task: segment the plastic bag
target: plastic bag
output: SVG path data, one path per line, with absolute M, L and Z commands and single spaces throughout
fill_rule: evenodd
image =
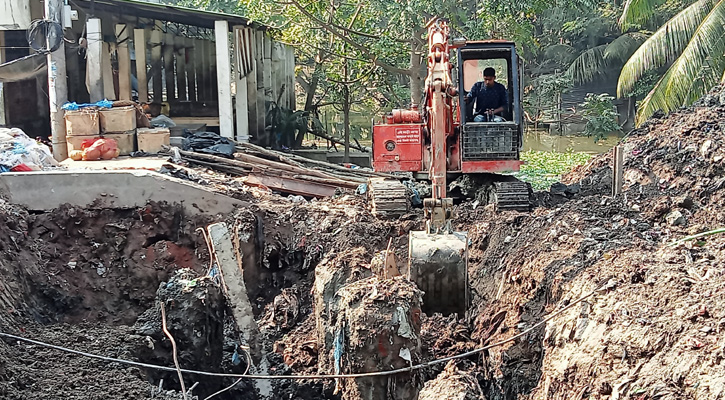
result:
M 116 140 L 101 138 L 102 139 L 88 140 L 84 141 L 81 146 L 83 153 L 82 160 L 84 161 L 109 160 L 118 157 L 120 153 Z
M 22 164 L 26 167 L 32 170 L 39 170 L 44 168 L 53 167 L 59 165 L 53 157 L 48 147 L 30 138 L 21 130 L 17 128 L 0 128 L 0 166 L 4 167 L 3 170 L 10 170 Z
M 220 156 L 228 158 L 232 158 L 235 151 L 235 143 L 213 132 L 195 132 L 187 135 L 184 139 L 182 144 L 183 150 L 190 150 L 198 152 Z

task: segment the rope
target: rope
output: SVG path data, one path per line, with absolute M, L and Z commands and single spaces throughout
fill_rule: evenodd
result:
M 0 337 L 5 337 L 91 358 L 112 362 L 146 368 L 172 372 L 180 371 L 184 373 L 207 376 L 270 380 L 291 379 L 330 379 L 353 378 L 388 376 L 409 372 L 448 362 L 449 361 L 468 357 L 513 341 L 526 335 L 577 304 L 599 292 L 603 292 L 614 288 L 617 283 L 613 278 L 608 283 L 570 303 L 559 311 L 553 313 L 531 327 L 512 337 L 480 348 L 456 355 L 438 359 L 404 368 L 400 368 L 386 371 L 379 371 L 364 373 L 324 375 L 266 375 L 218 373 L 185 369 L 180 369 L 114 358 L 75 350 L 30 339 L 6 333 L 0 331 Z

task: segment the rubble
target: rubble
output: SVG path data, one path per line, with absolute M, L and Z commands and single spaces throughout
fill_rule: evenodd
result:
M 184 365 L 219 371 L 244 373 L 238 330 L 225 313 L 221 340 L 217 301 L 200 306 L 202 289 L 214 300 L 207 243 L 194 231 L 224 219 L 242 258 L 245 283 L 270 374 L 321 374 L 384 371 L 460 354 L 512 338 L 587 293 L 605 288 L 520 338 L 444 366 L 440 364 L 387 378 L 277 380 L 270 384 L 274 398 L 317 399 L 378 397 L 429 398 L 543 399 L 550 398 L 635 399 L 716 399 L 725 397 L 724 346 L 725 237 L 721 229 L 725 223 L 725 148 L 722 144 L 724 107 L 716 100 L 651 120 L 623 143 L 625 153 L 623 194 L 611 197 L 611 153 L 599 155 L 569 174 L 553 190 L 562 196 L 539 193 L 540 206 L 530 213 L 499 212 L 471 201 L 456 205 L 454 229 L 468 232 L 471 306 L 463 317 L 420 314 L 420 292 L 402 277 L 384 279 L 374 276 L 382 264 L 381 252 L 390 246 L 401 266 L 407 265 L 408 231 L 423 228 L 422 212 L 417 208 L 397 220 L 378 219 L 370 213 L 364 197 L 343 194 L 319 199 L 284 198 L 262 187 L 252 188 L 214 170 L 240 168 L 245 176 L 261 173 L 241 165 L 259 163 L 268 171 L 301 176 L 300 170 L 313 170 L 354 182 L 368 179 L 364 172 L 303 163 L 294 157 L 245 146 L 245 154 L 226 164 L 187 156 L 188 166 L 169 165 L 168 173 L 182 175 L 247 202 L 234 214 L 217 219 L 192 217 L 174 205 L 150 204 L 146 207 L 120 210 L 66 206 L 52 212 L 34 213 L 0 202 L 0 330 L 80 350 L 134 360 L 154 353 L 168 365 L 170 351 L 158 331 L 136 331 L 130 326 L 148 321 L 138 316 L 154 314 L 162 282 L 182 282 L 173 274 L 187 266 L 185 281 L 203 282 L 187 293 L 170 291 L 169 317 L 181 344 Z M 4 338 L 0 343 L 0 397 L 14 399 L 66 398 L 73 399 L 180 398 L 173 373 L 164 374 L 163 393 L 158 395 L 159 376 L 145 369 L 88 359 Z M 196 326 L 209 311 L 216 345 L 207 358 L 206 333 L 191 342 L 193 332 L 213 332 Z M 260 399 L 247 379 L 219 399 Z M 196 387 L 194 395 L 204 396 L 235 381 L 221 378 Z M 718 100 L 723 92 L 720 87 L 707 96 Z M 191 317 L 172 313 L 184 309 Z
M 436 400 L 444 398 L 448 400 L 485 400 L 486 398 L 475 374 L 460 370 L 452 360 L 439 375 L 434 379 L 425 383 L 425 385 L 421 391 L 418 400 Z

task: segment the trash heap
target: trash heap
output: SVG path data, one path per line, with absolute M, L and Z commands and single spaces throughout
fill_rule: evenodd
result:
M 363 373 L 408 367 L 421 361 L 421 344 L 420 337 L 422 292 L 411 282 L 402 277 L 384 279 L 375 276 L 343 286 L 332 298 L 321 299 L 317 301 L 328 303 L 329 316 L 318 320 L 318 346 L 321 350 L 320 368 L 327 373 Z M 374 376 L 351 379 L 337 380 L 335 390 L 346 400 L 366 399 L 373 400 L 395 399 L 399 400 L 416 398 L 421 382 L 415 372 L 386 376 Z
M 15 128 L 0 128 L 0 172 L 5 172 L 12 171 L 16 172 L 25 171 L 35 171 L 58 166 L 58 162 L 54 159 L 50 150 L 47 146 L 36 141 L 28 137 L 21 129 Z

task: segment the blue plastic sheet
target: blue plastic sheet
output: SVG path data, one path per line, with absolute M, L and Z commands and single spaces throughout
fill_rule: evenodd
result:
M 340 374 L 341 370 L 341 362 L 342 356 L 344 352 L 344 326 L 336 332 L 334 347 L 334 364 L 335 374 Z
M 62 107 L 63 110 L 69 111 L 73 111 L 78 110 L 82 108 L 89 107 L 112 108 L 113 102 L 107 100 L 103 100 L 95 103 L 85 103 L 79 104 L 75 102 L 71 102 L 65 103 Z

